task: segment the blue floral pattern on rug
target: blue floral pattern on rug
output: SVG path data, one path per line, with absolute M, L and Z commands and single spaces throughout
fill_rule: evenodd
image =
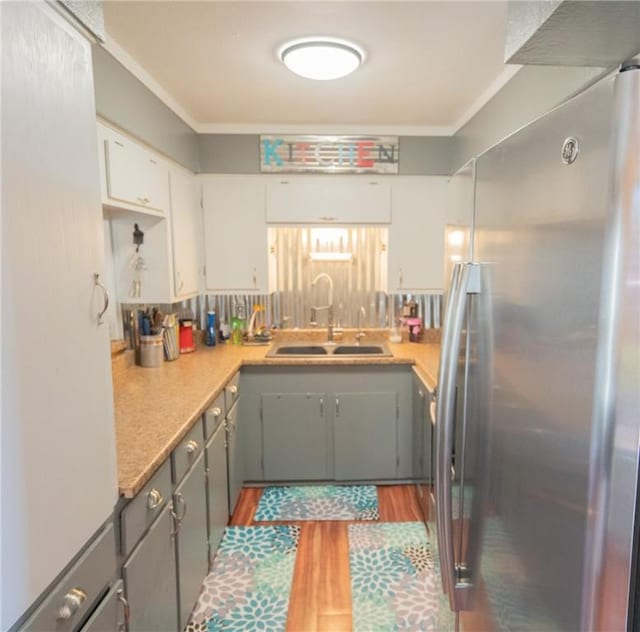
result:
M 342 486 L 338 485 L 324 485 L 320 486 L 286 486 L 268 487 L 264 489 L 254 518 L 255 521 L 297 521 L 314 520 L 318 521 L 337 520 L 379 520 L 378 501 L 376 487 L 371 485 Z
M 356 524 L 348 525 L 350 567 L 354 630 L 371 632 L 418 631 L 447 632 L 439 620 L 439 612 L 442 607 L 440 578 L 424 524 L 417 522 L 402 523 Z
M 291 586 L 300 532 L 300 526 L 268 526 L 228 527 L 215 557 L 211 571 L 204 581 L 197 603 L 186 628 L 186 632 L 253 631 L 277 632 L 285 630 Z

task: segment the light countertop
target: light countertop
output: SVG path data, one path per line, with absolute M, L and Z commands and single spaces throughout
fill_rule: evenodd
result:
M 152 369 L 133 366 L 113 373 L 119 493 L 122 497 L 131 498 L 136 495 L 175 448 L 233 375 L 243 366 L 340 365 L 356 366 L 369 365 L 412 365 L 415 372 L 430 389 L 436 384 L 440 348 L 438 344 L 399 343 L 388 345 L 394 357 L 307 357 L 265 358 L 269 346 L 250 346 L 218 345 L 212 348 L 200 347 L 194 353 L 183 355 L 177 360 Z

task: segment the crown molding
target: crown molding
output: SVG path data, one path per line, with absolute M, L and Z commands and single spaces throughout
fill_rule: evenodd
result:
M 104 42 L 102 46 L 108 52 L 123 66 L 142 83 L 161 101 L 189 126 L 196 132 L 198 132 L 198 123 L 189 113 L 168 91 L 164 89 L 150 73 L 142 66 L 124 49 L 114 40 L 107 34 Z
M 204 134 L 268 134 L 272 135 L 285 134 L 352 135 L 382 135 L 405 136 L 438 136 L 447 137 L 453 135 L 454 129 L 449 126 L 392 125 L 360 124 L 319 124 L 315 123 L 301 124 L 280 124 L 276 123 L 244 124 L 237 124 L 199 123 L 196 132 Z
M 140 81 L 162 102 L 198 134 L 306 134 L 361 135 L 369 134 L 403 136 L 425 136 L 448 137 L 453 136 L 483 108 L 523 66 L 517 65 L 508 65 L 496 78 L 474 101 L 471 105 L 453 125 L 404 125 L 320 124 L 234 123 L 199 122 L 142 66 L 124 49 L 107 34 L 105 43 L 99 44 Z

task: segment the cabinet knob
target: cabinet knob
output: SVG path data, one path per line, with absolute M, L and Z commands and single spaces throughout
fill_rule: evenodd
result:
M 185 448 L 187 453 L 187 454 L 191 455 L 195 453 L 198 449 L 198 443 L 194 440 L 189 440 L 186 444 Z
M 86 599 L 88 594 L 81 588 L 72 588 L 63 598 L 63 605 L 58 609 L 57 620 L 62 621 L 67 621 L 73 617 Z
M 164 501 L 163 497 L 161 493 L 158 489 L 154 488 L 148 493 L 147 502 L 147 509 L 153 510 L 160 506 Z
M 230 393 L 235 396 L 238 392 L 238 387 L 235 385 L 233 385 L 229 387 L 229 389 Z
M 220 416 L 222 412 L 221 409 L 219 407 L 215 407 L 211 409 L 210 408 L 209 413 L 215 418 L 221 417 Z

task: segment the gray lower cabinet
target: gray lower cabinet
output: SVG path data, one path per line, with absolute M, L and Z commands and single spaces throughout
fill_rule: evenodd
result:
M 244 367 L 242 375 L 242 449 L 245 480 L 259 482 L 265 481 L 360 480 L 382 481 L 413 479 L 412 371 L 406 366 L 285 366 L 274 367 Z
M 227 455 L 229 500 L 228 511 L 229 515 L 233 514 L 238 498 L 244 482 L 243 425 L 240 421 L 238 413 L 239 409 L 239 405 L 237 401 L 233 405 L 227 415 L 226 421 L 227 425 Z
M 328 436 L 325 415 L 326 393 L 262 393 L 261 409 L 263 442 L 263 453 L 264 475 L 267 480 L 282 480 L 329 479 Z
M 375 392 L 345 393 L 337 392 L 335 396 L 334 439 L 334 463 L 336 480 L 392 479 L 397 477 L 399 464 L 398 445 L 398 401 L 396 392 Z
M 227 460 L 225 428 L 225 423 L 221 423 L 207 444 L 205 452 L 206 460 L 207 482 L 208 539 L 209 545 L 209 563 L 211 564 L 223 535 L 224 530 L 228 522 L 229 511 L 228 494 Z
M 424 440 L 424 423 L 426 408 L 425 388 L 419 378 L 414 375 L 413 386 L 413 407 L 412 434 L 413 438 L 412 443 L 412 477 L 415 481 L 419 481 L 423 478 L 424 472 L 424 452 L 423 448 Z
M 178 622 L 176 559 L 174 538 L 172 534 L 174 523 L 171 513 L 171 506 L 167 505 L 162 511 L 147 533 L 139 543 L 122 567 L 126 596 L 130 606 L 130 616 L 128 632 L 167 632 L 176 630 Z
M 119 580 L 112 588 L 82 628 L 80 632 L 117 632 L 126 630 L 126 620 L 128 609 L 128 604 L 124 597 L 123 580 Z
M 176 554 L 178 573 L 179 616 L 179 630 L 184 629 L 198 596 L 201 584 L 208 571 L 208 544 L 206 498 L 204 453 L 202 452 L 174 493 L 174 511 L 178 517 L 176 531 Z

